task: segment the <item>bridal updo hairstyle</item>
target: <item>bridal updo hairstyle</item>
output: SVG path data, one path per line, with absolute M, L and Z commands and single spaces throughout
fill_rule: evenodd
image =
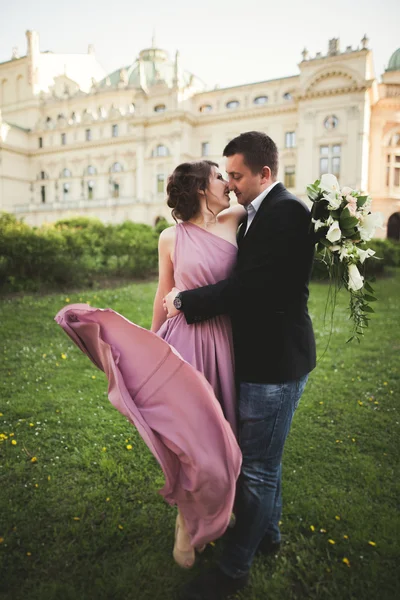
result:
M 188 221 L 200 212 L 200 203 L 198 195 L 199 191 L 206 191 L 208 187 L 213 165 L 218 168 L 218 164 L 207 160 L 195 162 L 186 162 L 178 165 L 168 180 L 167 187 L 167 204 L 172 210 L 172 215 L 175 220 Z

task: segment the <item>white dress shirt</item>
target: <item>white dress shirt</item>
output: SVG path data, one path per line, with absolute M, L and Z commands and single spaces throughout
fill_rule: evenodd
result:
M 279 181 L 277 181 L 272 184 L 251 202 L 246 208 L 248 214 L 247 225 L 245 233 L 246 234 L 255 216 L 263 201 L 268 194 L 273 188 L 273 187 L 279 183 Z

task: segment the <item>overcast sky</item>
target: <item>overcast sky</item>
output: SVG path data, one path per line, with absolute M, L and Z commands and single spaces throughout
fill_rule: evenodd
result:
M 319 51 L 326 55 L 329 38 L 340 37 L 341 50 L 350 45 L 357 47 L 366 32 L 374 55 L 375 73 L 380 76 L 393 52 L 400 47 L 400 0 L 381 0 L 375 3 L 364 0 L 334 0 L 329 4 L 320 0 L 271 2 L 267 0 L 202 0 L 198 2 L 187 0 L 147 0 L 124 2 L 120 0 L 67 0 L 63 2 L 52 0 L 0 0 L 0 62 L 10 60 L 13 46 L 17 46 L 21 55 L 26 54 L 25 30 L 34 29 L 40 33 L 40 48 L 58 53 L 85 53 L 89 43 L 94 44 L 97 58 L 108 72 L 133 62 L 142 48 L 149 47 L 155 29 L 157 46 L 166 49 L 172 57 L 179 48 L 183 66 L 206 82 L 210 87 L 235 85 L 297 74 L 302 50 L 306 46 L 312 57 Z

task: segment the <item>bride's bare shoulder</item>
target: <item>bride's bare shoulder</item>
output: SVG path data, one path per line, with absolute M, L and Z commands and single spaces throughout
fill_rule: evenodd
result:
M 238 223 L 243 219 L 246 214 L 246 210 L 242 205 L 237 204 L 228 208 L 221 212 L 218 216 L 218 221 L 225 222 L 230 220 L 234 221 Z
M 173 226 L 168 227 L 161 232 L 159 238 L 159 243 L 162 245 L 169 245 L 175 241 L 176 233 L 176 225 L 171 225 Z

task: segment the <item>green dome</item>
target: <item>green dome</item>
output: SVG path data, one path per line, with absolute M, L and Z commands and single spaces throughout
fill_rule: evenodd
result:
M 389 61 L 389 62 L 388 66 L 386 70 L 389 71 L 400 71 L 400 49 L 399 47 L 392 55 Z

